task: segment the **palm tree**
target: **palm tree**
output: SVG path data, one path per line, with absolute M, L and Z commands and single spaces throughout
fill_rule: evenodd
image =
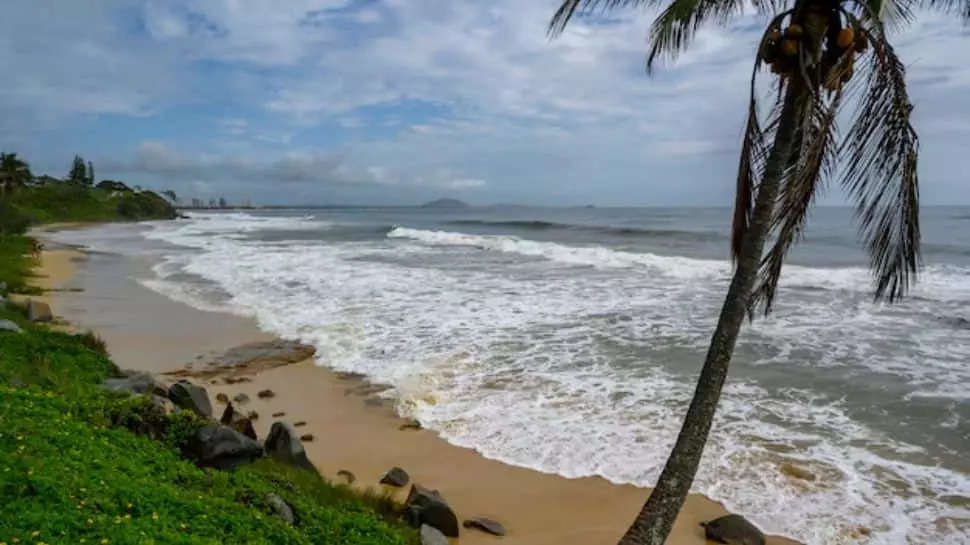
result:
M 690 406 L 675 444 L 652 493 L 620 543 L 662 545 L 692 485 L 713 420 L 738 335 L 746 315 L 753 318 L 757 309 L 769 314 L 785 256 L 802 233 L 808 211 L 816 195 L 832 178 L 838 178 L 855 205 L 861 236 L 869 253 L 876 300 L 896 301 L 905 294 L 920 265 L 919 203 L 917 170 L 918 138 L 909 120 L 912 109 L 905 84 L 904 68 L 887 38 L 883 19 L 904 24 L 920 0 L 752 0 L 749 5 L 769 19 L 754 60 L 747 125 L 741 146 L 731 244 L 735 268 Z M 702 25 L 712 21 L 722 25 L 743 12 L 748 0 L 669 0 L 651 26 L 647 72 L 660 57 L 675 58 Z M 561 33 L 576 12 L 623 7 L 661 7 L 662 0 L 565 0 L 550 22 L 550 35 Z M 762 112 L 755 85 L 767 65 L 773 74 L 773 104 Z M 927 6 L 954 9 L 970 19 L 970 3 L 966 0 L 928 0 Z M 840 142 L 835 126 L 848 116 L 849 128 Z M 853 110 L 841 116 L 845 104 L 855 105 Z M 765 253 L 766 240 L 774 241 Z
M 28 164 L 24 161 L 18 158 L 16 153 L 0 153 L 0 198 L 12 192 L 19 188 L 24 187 L 31 180 L 32 176 Z

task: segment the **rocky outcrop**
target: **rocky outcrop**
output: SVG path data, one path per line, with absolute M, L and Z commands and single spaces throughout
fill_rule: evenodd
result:
M 759 529 L 741 515 L 729 514 L 711 521 L 700 523 L 705 530 L 705 535 L 708 540 L 729 545 L 765 545 L 765 536 Z
M 434 527 L 446 536 L 451 537 L 459 537 L 458 519 L 453 511 L 438 491 L 425 488 L 415 483 L 411 489 L 405 503 L 405 518 L 412 526 L 417 528 L 424 524 Z
M 505 536 L 507 532 L 503 525 L 500 523 L 491 519 L 483 517 L 478 517 L 463 521 L 463 527 L 473 529 L 477 529 L 496 536 Z
M 53 315 L 49 305 L 46 303 L 29 299 L 27 302 L 27 319 L 33 322 L 49 322 L 53 320 Z
M 399 467 L 394 467 L 384 475 L 380 481 L 381 484 L 385 484 L 397 487 L 404 487 L 410 482 L 410 478 L 407 472 L 403 469 Z
M 254 461 L 263 455 L 263 448 L 259 443 L 228 427 L 216 424 L 209 424 L 196 431 L 190 438 L 184 452 L 190 458 L 201 467 L 210 467 L 220 469 L 231 469 Z
M 22 329 L 15 323 L 9 320 L 0 320 L 0 332 L 22 333 Z
M 425 524 L 420 527 L 420 533 L 421 545 L 449 545 L 449 542 L 446 536 L 439 530 L 429 525 Z
M 155 378 L 152 374 L 143 372 L 136 372 L 125 377 L 105 379 L 100 385 L 104 389 L 117 392 L 125 392 L 133 395 L 148 394 L 158 396 L 167 397 L 169 389 Z
M 279 518 L 291 525 L 297 524 L 298 520 L 292 506 L 276 494 L 269 494 L 265 497 L 267 502 Z
M 221 355 L 209 361 L 197 362 L 171 374 L 178 376 L 190 376 L 208 378 L 223 374 L 223 380 L 228 384 L 250 380 L 237 376 L 245 373 L 250 374 L 303 361 L 313 356 L 315 349 L 311 346 L 292 341 L 278 339 L 272 341 L 252 343 L 232 348 Z
M 211 418 L 213 413 L 211 404 L 205 389 L 185 381 L 181 381 L 172 385 L 168 390 L 168 398 L 179 408 L 192 411 L 201 416 L 207 418 Z
M 252 439 L 258 439 L 252 423 L 252 420 L 235 410 L 231 402 L 225 408 L 219 422 Z
M 266 452 L 269 456 L 285 463 L 312 471 L 317 472 L 316 468 L 308 459 L 301 441 L 297 436 L 294 430 L 287 424 L 283 422 L 275 422 L 272 426 L 264 444 Z

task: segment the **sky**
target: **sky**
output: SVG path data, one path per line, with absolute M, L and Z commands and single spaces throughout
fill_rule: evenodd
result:
M 474 204 L 507 203 L 554 205 L 731 205 L 754 51 L 767 20 L 752 14 L 700 32 L 687 52 L 648 75 L 644 68 L 650 11 L 633 9 L 576 19 L 562 36 L 550 41 L 545 30 L 559 0 L 295 0 L 264 2 L 237 0 L 150 1 L 6 0 L 0 24 L 0 149 L 24 156 L 37 174 L 66 175 L 75 153 L 93 161 L 98 179 L 120 179 L 132 185 L 173 190 L 182 197 L 245 199 L 264 204 L 414 204 L 440 197 L 458 198 Z M 963 181 L 970 164 L 970 32 L 954 15 L 928 12 L 891 36 L 905 64 L 921 147 L 921 190 L 925 204 L 969 204 L 970 186 Z M 822 204 L 842 204 L 843 198 L 837 185 L 826 192 Z

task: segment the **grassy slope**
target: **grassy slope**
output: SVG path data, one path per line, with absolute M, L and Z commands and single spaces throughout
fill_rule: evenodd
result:
M 19 292 L 27 290 L 26 281 L 35 262 L 28 254 L 31 250 L 32 242 L 28 237 L 16 235 L 0 235 L 0 283 L 6 283 L 9 290 Z
M 111 191 L 65 183 L 60 183 L 43 186 L 20 189 L 10 197 L 10 204 L 15 210 L 29 218 L 32 223 L 79 221 L 112 221 L 162 219 L 171 219 L 175 217 L 175 210 L 163 199 L 151 191 L 115 193 Z
M 293 544 L 402 545 L 416 542 L 416 534 L 389 516 L 396 508 L 390 501 L 336 486 L 308 472 L 285 467 L 268 460 L 228 472 L 200 469 L 179 457 L 177 447 L 201 423 L 186 412 L 165 416 L 152 411 L 150 401 L 144 397 L 129 398 L 101 391 L 96 384 L 114 372 L 114 367 L 89 336 L 71 335 L 27 323 L 20 308 L 0 308 L 0 319 L 12 319 L 26 329 L 24 334 L 0 333 L 0 543 L 229 544 Z M 4 274 L 21 274 L 30 261 L 21 254 L 21 243 L 0 237 L 0 263 L 16 265 Z M 300 521 L 291 527 L 273 515 L 265 496 L 275 493 L 294 506 Z M 128 430 L 140 428 L 147 419 L 163 419 L 164 437 L 156 441 Z

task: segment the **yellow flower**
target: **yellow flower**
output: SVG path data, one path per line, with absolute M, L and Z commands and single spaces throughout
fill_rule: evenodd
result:
M 133 504 L 129 503 L 128 502 L 126 506 L 128 510 L 133 508 Z
M 180 523 L 180 528 L 182 529 L 186 529 L 186 527 L 187 527 L 185 523 Z
M 92 523 L 93 525 L 94 521 L 92 519 L 88 518 L 87 520 L 87 524 L 91 525 Z
M 100 542 L 101 545 L 106 545 L 110 542 L 109 541 L 107 538 L 103 538 Z
M 154 520 L 158 520 L 159 517 L 158 516 L 157 512 L 153 512 L 152 515 L 152 519 Z
M 40 531 L 33 531 L 31 535 L 31 537 L 37 537 L 40 533 Z

